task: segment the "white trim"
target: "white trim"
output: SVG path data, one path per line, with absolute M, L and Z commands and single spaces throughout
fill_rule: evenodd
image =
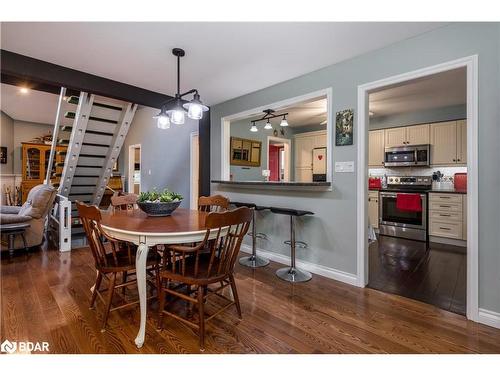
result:
M 327 181 L 332 183 L 333 170 L 332 172 L 333 162 L 332 142 L 334 131 L 334 119 L 332 94 L 333 90 L 331 87 L 309 93 L 268 104 L 244 111 L 234 114 L 225 116 L 221 118 L 221 174 L 220 179 L 227 182 L 230 178 L 230 162 L 229 158 L 230 150 L 230 122 L 251 117 L 262 113 L 262 111 L 268 108 L 272 108 L 279 111 L 292 105 L 307 101 L 321 97 L 326 96 L 327 100 L 327 151 Z
M 199 192 L 198 188 L 195 190 L 194 181 L 194 174 L 192 170 L 197 169 L 199 173 L 199 158 L 194 157 L 195 151 L 194 145 L 194 141 L 195 137 L 198 137 L 198 143 L 199 141 L 199 131 L 194 131 L 190 133 L 190 209 L 197 209 L 198 194 Z M 198 147 L 198 156 L 199 154 L 199 144 Z M 193 194 L 194 191 L 198 193 Z
M 367 140 L 368 98 L 368 92 L 378 88 L 466 66 L 467 72 L 467 140 L 468 192 L 467 197 L 468 201 L 467 220 L 468 224 L 467 233 L 467 319 L 478 321 L 479 310 L 478 303 L 478 156 L 478 58 L 476 54 L 467 57 L 409 72 L 358 86 L 358 90 L 357 151 L 358 164 L 357 169 L 357 270 L 358 286 L 365 287 L 368 281 L 367 220 L 367 185 L 368 167 L 366 147 Z
M 139 192 L 141 192 L 142 178 L 142 149 L 141 144 L 136 144 L 132 145 L 129 145 L 128 154 L 128 193 L 134 193 L 134 185 L 133 180 L 134 174 L 135 150 L 132 158 L 130 157 L 131 155 L 131 150 L 137 148 L 139 148 L 140 153 L 141 173 L 141 180 L 139 184 Z
M 483 324 L 494 327 L 500 329 L 500 313 L 481 308 L 479 308 L 478 320 L 477 321 Z
M 282 138 L 271 136 L 267 136 L 267 148 L 266 146 L 267 153 L 267 170 L 269 170 L 269 151 L 270 141 L 278 142 L 283 143 L 284 147 L 285 156 L 284 177 L 283 181 L 288 182 L 290 181 L 291 167 L 291 139 L 286 138 Z
M 308 262 L 297 259 L 296 263 L 298 267 L 313 273 L 319 275 L 355 286 L 357 285 L 357 275 L 349 273 L 332 268 Z M 260 249 L 257 249 L 257 254 L 272 261 L 286 265 L 290 265 L 290 257 L 280 254 Z M 251 245 L 242 244 L 240 248 L 241 251 L 247 253 L 252 253 Z

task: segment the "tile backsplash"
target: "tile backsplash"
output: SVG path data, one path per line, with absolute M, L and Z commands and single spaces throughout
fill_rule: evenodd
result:
M 426 167 L 428 168 L 420 167 L 400 167 L 396 168 L 369 168 L 369 177 L 381 177 L 385 174 L 388 176 L 432 176 L 433 173 L 439 171 L 444 175 L 441 181 L 448 182 L 446 181 L 453 182 L 453 178 L 455 173 L 467 173 L 467 167 Z

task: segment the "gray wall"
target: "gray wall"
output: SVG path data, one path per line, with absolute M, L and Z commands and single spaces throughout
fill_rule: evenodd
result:
M 0 111 L 1 116 L 0 127 L 0 135 L 1 143 L 0 141 L 2 147 L 7 147 L 7 164 L 0 164 L 0 174 L 13 174 L 14 141 L 13 139 L 14 135 L 13 125 L 15 121 L 2 111 Z
M 322 69 L 317 71 L 211 107 L 211 171 L 213 179 L 219 179 L 221 175 L 220 117 L 226 116 L 327 87 L 333 87 L 333 112 L 353 107 L 357 116 L 357 89 L 358 85 L 467 56 L 477 54 L 479 63 L 479 187 L 479 303 L 481 308 L 500 312 L 500 294 L 498 290 L 500 283 L 500 200 L 497 195 L 500 184 L 500 157 L 497 150 L 500 143 L 500 115 L 499 111 L 500 87 L 500 25 L 496 23 L 456 23 Z M 314 217 L 301 219 L 297 229 L 298 238 L 309 243 L 308 249 L 298 251 L 298 257 L 311 262 L 352 274 L 356 274 L 356 173 L 333 173 L 333 192 L 300 192 L 288 191 L 280 192 L 260 189 L 245 190 L 212 185 L 212 190 L 228 195 L 231 199 L 253 201 L 259 204 L 309 209 L 315 212 Z M 266 213 L 259 223 L 259 230 L 268 233 L 270 240 L 261 242 L 259 246 L 270 251 L 287 254 L 290 250 L 281 243 L 289 236 L 286 217 L 276 216 Z M 332 154 L 335 161 L 345 161 L 368 162 L 356 160 L 357 145 L 333 148 Z
M 410 125 L 422 124 L 436 122 L 457 120 L 466 118 L 466 104 L 460 105 L 450 106 L 423 111 L 409 112 L 393 115 L 381 116 L 370 118 L 369 125 L 370 130 L 380 129 Z
M 151 117 L 158 113 L 158 109 L 143 107 L 137 110 L 121 151 L 119 159 L 119 168 L 127 183 L 128 179 L 128 149 L 130 145 L 141 144 L 141 189 L 144 191 L 156 188 L 160 190 L 167 188 L 183 195 L 184 199 L 181 206 L 188 208 L 190 200 L 190 133 L 198 130 L 198 121 L 187 119 L 185 125 L 171 125 L 170 129 L 163 130 L 157 128 L 156 120 Z
M 14 131 L 13 135 L 14 151 L 14 157 L 13 162 L 14 174 L 22 174 L 22 149 L 21 142 L 30 142 L 35 138 L 41 136 L 51 134 L 53 130 L 53 125 L 51 125 L 36 123 L 14 120 Z

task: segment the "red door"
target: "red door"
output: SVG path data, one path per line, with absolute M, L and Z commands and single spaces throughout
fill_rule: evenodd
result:
M 269 162 L 270 175 L 269 180 L 272 181 L 279 181 L 279 173 L 280 175 L 279 166 L 279 152 L 280 148 L 279 146 L 269 145 L 269 156 L 268 154 Z

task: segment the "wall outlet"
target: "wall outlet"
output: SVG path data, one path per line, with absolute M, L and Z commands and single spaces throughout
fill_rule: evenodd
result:
M 335 172 L 338 173 L 353 173 L 354 171 L 354 161 L 347 161 L 345 162 L 335 162 Z

